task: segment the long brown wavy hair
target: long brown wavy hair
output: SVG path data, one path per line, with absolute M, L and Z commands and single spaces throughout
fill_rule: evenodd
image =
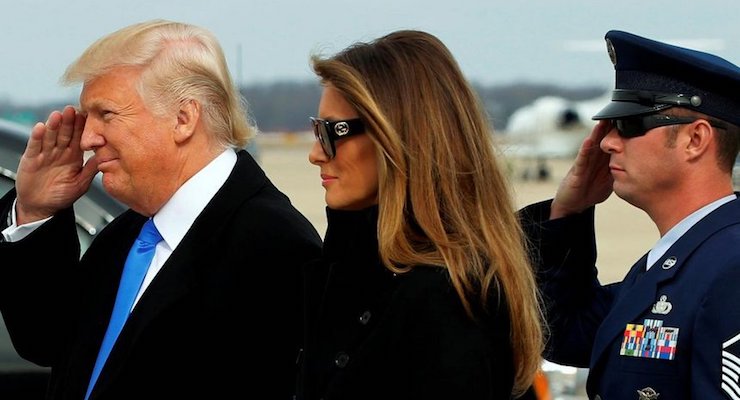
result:
M 533 272 L 527 256 L 524 237 L 517 218 L 510 186 L 491 137 L 493 132 L 479 99 L 463 75 L 457 63 L 445 45 L 433 35 L 424 32 L 404 30 L 395 32 L 368 43 L 356 43 L 332 57 L 311 56 L 313 68 L 324 84 L 332 84 L 358 112 L 378 150 L 379 166 L 379 209 L 378 236 L 381 258 L 386 267 L 400 274 L 415 266 L 430 265 L 447 268 L 453 285 L 469 315 L 475 319 L 487 310 L 495 293 L 504 293 L 510 317 L 515 373 L 514 394 L 520 394 L 530 385 L 540 366 L 543 347 L 543 319 Z

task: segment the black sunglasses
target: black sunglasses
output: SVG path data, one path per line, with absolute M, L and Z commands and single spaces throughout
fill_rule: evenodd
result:
M 617 130 L 620 137 L 625 138 L 632 138 L 644 135 L 650 130 L 659 127 L 673 125 L 688 124 L 700 119 L 695 117 L 682 117 L 659 114 L 649 114 L 649 115 L 629 117 L 611 120 L 612 124 Z M 725 129 L 724 125 L 715 121 L 709 121 L 710 124 L 716 128 Z
M 348 120 L 330 121 L 314 117 L 310 117 L 312 124 L 315 137 L 320 143 L 323 150 L 329 159 L 334 158 L 336 154 L 335 140 L 362 133 L 366 130 L 363 122 L 358 118 Z

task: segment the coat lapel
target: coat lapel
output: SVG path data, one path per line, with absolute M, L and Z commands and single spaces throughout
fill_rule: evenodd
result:
M 201 269 L 210 267 L 213 262 L 212 253 L 220 248 L 219 228 L 244 201 L 255 194 L 269 182 L 264 172 L 246 151 L 239 151 L 236 165 L 227 180 L 197 218 L 185 236 L 158 273 L 140 299 L 122 330 L 96 385 L 95 393 L 101 392 L 120 370 L 129 352 L 147 326 L 163 312 L 201 283 L 199 278 Z
M 592 354 L 591 365 L 595 365 L 595 363 L 611 345 L 615 337 L 623 335 L 627 322 L 631 323 L 648 309 L 655 301 L 658 286 L 663 282 L 672 278 L 681 266 L 676 265 L 669 270 L 663 270 L 656 265 L 646 272 L 641 272 L 646 266 L 646 256 L 635 264 L 632 268 L 625 281 L 611 310 L 598 329 Z M 632 284 L 627 286 L 630 279 Z
M 137 318 L 137 333 L 161 312 L 200 282 L 197 278 L 199 269 L 209 267 L 213 259 L 212 253 L 220 248 L 219 228 L 244 201 L 255 194 L 266 182 L 266 175 L 246 151 L 240 151 L 234 169 L 227 180 L 197 218 L 181 242 L 171 255 L 140 300 L 142 308 L 137 306 L 131 316 Z

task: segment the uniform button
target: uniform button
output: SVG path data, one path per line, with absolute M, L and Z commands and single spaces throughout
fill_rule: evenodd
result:
M 596 395 L 594 398 L 594 400 L 601 400 L 601 396 L 600 395 Z
M 349 361 L 349 355 L 343 352 L 339 352 L 336 356 L 334 360 L 335 365 L 339 368 L 345 368 Z
M 371 313 L 368 309 L 368 311 L 363 312 L 361 316 L 359 318 L 359 322 L 363 325 L 367 325 L 371 317 Z

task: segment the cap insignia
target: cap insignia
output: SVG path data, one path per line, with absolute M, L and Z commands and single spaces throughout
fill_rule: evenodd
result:
M 610 39 L 606 38 L 607 51 L 609 56 L 612 63 L 616 66 L 617 62 L 615 49 Z

